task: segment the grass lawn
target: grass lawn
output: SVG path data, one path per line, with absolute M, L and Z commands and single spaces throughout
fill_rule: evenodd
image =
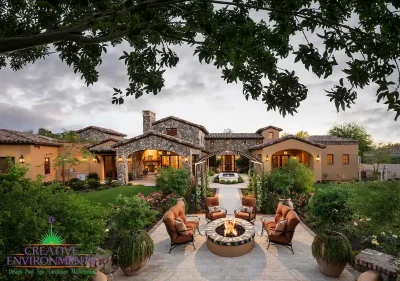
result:
M 350 184 L 341 184 L 336 186 L 348 191 L 350 195 L 352 195 L 356 196 L 360 198 L 370 198 L 374 196 L 374 195 L 377 191 L 370 188 L 358 188 L 354 186 L 356 185 Z M 323 183 L 316 183 L 315 182 L 314 187 L 316 190 L 321 189 L 332 187 L 332 183 L 321 184 Z
M 97 202 L 103 205 L 103 206 L 107 206 L 109 203 L 113 203 L 118 195 L 121 194 L 128 197 L 134 196 L 140 192 L 146 196 L 150 194 L 151 192 L 155 192 L 156 190 L 155 186 L 118 186 L 118 187 L 107 189 L 100 191 L 94 191 L 87 193 L 82 193 L 82 196 L 93 202 Z

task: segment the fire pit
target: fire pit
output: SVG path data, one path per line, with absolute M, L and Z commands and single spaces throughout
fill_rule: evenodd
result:
M 207 226 L 205 233 L 207 237 L 207 245 L 210 251 L 217 255 L 225 257 L 234 257 L 241 256 L 250 252 L 251 252 L 254 246 L 254 240 L 255 232 L 254 225 L 247 221 L 242 219 L 222 218 L 211 222 Z

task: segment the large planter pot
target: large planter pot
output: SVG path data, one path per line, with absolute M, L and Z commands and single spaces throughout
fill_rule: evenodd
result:
M 336 277 L 336 278 L 340 276 L 344 270 L 347 264 L 348 263 L 337 265 L 330 264 L 323 260 L 322 258 L 318 257 L 317 256 L 316 260 L 319 268 L 321 272 L 328 276 L 332 277 Z
M 126 276 L 133 276 L 137 275 L 141 273 L 147 268 L 149 258 L 148 260 L 147 258 L 144 262 L 140 263 L 136 262 L 131 265 L 132 266 L 126 267 L 122 267 L 121 265 L 121 270 L 123 271 Z
M 330 232 L 329 235 L 319 235 L 315 236 L 312 246 L 312 253 L 317 262 L 319 268 L 321 272 L 328 276 L 333 277 L 339 277 L 344 270 L 347 264 L 351 259 L 351 248 L 350 244 L 348 240 L 343 234 L 336 232 Z M 330 244 L 325 244 L 327 240 Z M 330 245 L 327 249 L 325 245 Z
M 292 209 L 294 208 L 294 207 L 293 203 L 290 198 L 286 199 L 284 198 L 280 198 L 279 201 L 278 205 L 285 205 Z

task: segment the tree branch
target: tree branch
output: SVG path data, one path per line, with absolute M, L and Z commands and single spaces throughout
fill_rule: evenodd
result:
M 74 34 L 69 34 L 63 39 L 65 40 L 72 41 L 77 43 L 88 44 L 94 44 L 106 42 L 121 38 L 122 37 L 126 36 L 129 34 L 129 30 L 125 30 L 125 31 L 118 32 L 116 33 L 98 37 L 86 37 L 82 35 Z

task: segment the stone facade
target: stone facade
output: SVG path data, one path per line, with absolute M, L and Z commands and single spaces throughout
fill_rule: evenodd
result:
M 173 119 L 168 119 L 166 120 L 161 122 L 154 125 L 153 126 L 153 130 L 163 134 L 167 134 L 167 129 L 170 128 L 176 128 L 177 130 L 177 136 L 174 137 L 205 147 L 204 146 L 204 138 L 205 134 L 198 128 Z
M 146 133 L 153 129 L 153 122 L 157 121 L 156 120 L 156 114 L 153 112 L 148 110 L 144 110 L 143 112 L 142 110 L 143 122 L 143 133 Z
M 80 140 L 87 141 L 101 141 L 110 138 L 119 139 L 117 140 L 122 140 L 125 138 L 122 136 L 118 136 L 104 132 L 94 129 L 89 129 L 79 132 L 77 132 L 77 136 L 78 135 Z
M 201 147 L 195 148 L 191 147 L 184 144 L 175 142 L 153 134 L 149 134 L 147 137 L 127 142 L 116 147 L 117 154 L 117 158 L 121 158 L 124 160 L 118 163 L 118 182 L 121 184 L 126 184 L 128 180 L 128 168 L 126 158 L 133 155 L 137 152 L 149 149 L 170 151 L 182 156 L 183 159 L 187 158 L 187 161 L 183 161 L 182 166 L 186 169 L 191 171 L 192 163 L 192 155 L 196 154 L 201 155 Z M 141 165 L 135 162 L 135 173 L 139 173 L 139 169 L 141 169 Z M 133 161 L 140 161 L 141 157 L 136 155 Z
M 258 139 L 209 139 L 207 140 L 206 141 L 206 150 L 208 150 L 215 153 L 226 151 L 238 151 L 242 152 L 247 153 L 249 152 L 249 148 L 256 145 Z

